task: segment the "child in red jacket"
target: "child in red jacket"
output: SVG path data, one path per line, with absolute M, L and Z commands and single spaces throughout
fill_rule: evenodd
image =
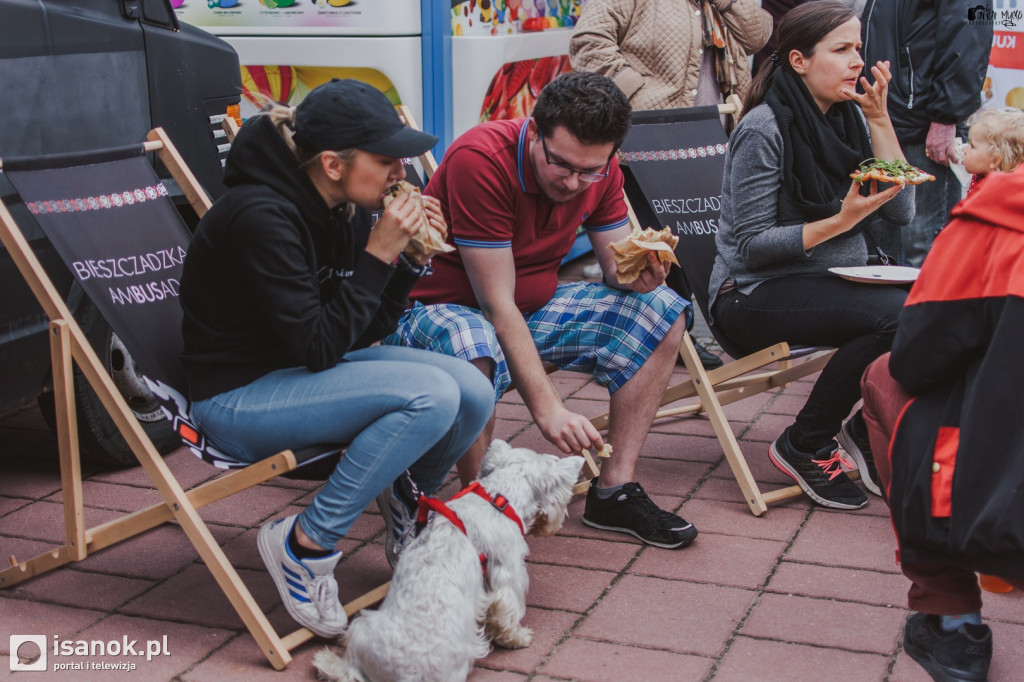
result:
M 1011 173 L 995 173 L 953 210 L 951 223 L 939 234 L 901 313 L 891 353 L 870 364 L 862 378 L 863 413 L 882 489 L 886 495 L 899 541 L 901 569 L 911 583 L 907 602 L 913 612 L 904 629 L 904 651 L 938 680 L 986 680 L 992 656 L 992 631 L 981 619 L 982 597 L 975 570 L 1002 577 L 1013 586 L 1024 590 L 1024 459 L 1024 424 L 1019 419 L 1019 393 L 1024 377 L 1024 231 L 1024 165 Z

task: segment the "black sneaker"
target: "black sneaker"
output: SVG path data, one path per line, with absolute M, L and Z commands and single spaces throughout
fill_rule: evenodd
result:
M 842 464 L 852 465 L 842 458 L 834 441 L 812 454 L 800 452 L 793 448 L 789 439 L 789 428 L 770 446 L 770 458 L 773 464 L 796 481 L 806 494 L 819 504 L 832 508 L 848 510 L 861 508 L 867 504 L 867 496 L 856 484 L 851 481 L 842 468 Z
M 908 619 L 904 632 L 904 648 L 908 655 L 917 662 L 938 682 L 967 681 L 986 681 L 992 655 L 992 631 L 987 625 L 963 624 L 951 633 L 942 629 L 940 616 L 915 613 Z
M 660 509 L 647 495 L 638 483 L 626 483 L 619 492 L 606 499 L 600 499 L 596 494 L 596 478 L 588 491 L 583 523 L 594 528 L 628 533 L 648 544 L 669 549 L 686 547 L 699 535 L 697 529 L 677 515 Z
M 882 496 L 879 480 L 865 424 L 860 409 L 856 414 L 843 424 L 837 438 L 839 445 L 854 461 L 860 473 L 862 482 L 867 490 L 877 496 Z

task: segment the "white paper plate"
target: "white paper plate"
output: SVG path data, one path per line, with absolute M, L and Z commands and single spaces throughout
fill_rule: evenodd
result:
M 839 267 L 829 268 L 829 271 L 834 273 L 845 279 L 857 282 L 886 284 L 899 283 L 911 283 L 916 280 L 920 272 L 919 268 L 904 266 L 896 266 L 878 265 L 876 266 Z

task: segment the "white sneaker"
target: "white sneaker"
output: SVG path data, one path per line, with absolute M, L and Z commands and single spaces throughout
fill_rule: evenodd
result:
M 343 633 L 347 625 L 347 615 L 338 598 L 338 586 L 334 576 L 334 570 L 342 554 L 341 550 L 322 558 L 297 559 L 288 547 L 288 537 L 297 519 L 297 514 L 276 520 L 262 526 L 258 534 L 258 549 L 270 575 L 273 579 L 286 609 L 293 619 L 319 636 L 326 638 L 334 638 Z
M 386 524 L 386 559 L 393 570 L 396 566 L 399 555 L 407 544 L 415 537 L 415 529 L 417 517 L 419 490 L 406 472 L 377 496 L 376 501 Z

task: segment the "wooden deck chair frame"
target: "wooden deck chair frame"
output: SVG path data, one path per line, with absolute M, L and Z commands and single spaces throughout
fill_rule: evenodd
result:
M 689 380 L 667 388 L 660 400 L 659 407 L 664 407 L 683 400 L 691 400 L 687 404 L 660 410 L 654 419 L 662 419 L 689 414 L 706 413 L 750 511 L 756 516 L 765 514 L 768 504 L 802 495 L 802 489 L 796 484 L 763 493 L 752 475 L 722 407 L 771 389 L 785 386 L 792 381 L 819 371 L 826 365 L 834 350 L 791 351 L 789 344 L 782 342 L 732 361 L 711 371 L 704 370 L 689 333 L 685 334 L 678 350 L 689 374 Z M 719 109 L 720 113 L 732 116 L 737 122 L 741 111 L 740 99 L 733 94 Z M 600 431 L 608 428 L 609 416 L 605 413 L 591 421 Z M 641 228 L 629 200 L 625 197 L 632 228 Z M 855 479 L 859 477 L 856 471 L 848 473 Z M 798 364 L 792 361 L 798 358 L 804 358 Z M 775 364 L 775 369 L 765 369 Z
M 133 415 L 59 293 L 41 265 L 7 207 L 0 200 L 0 238 L 50 321 L 51 355 L 64 514 L 65 544 L 22 562 L 10 556 L 10 567 L 0 571 L 0 590 L 71 562 L 80 561 L 93 553 L 172 520 L 178 522 L 273 668 L 281 670 L 291 661 L 290 651 L 315 636 L 304 627 L 282 637 L 277 634 L 200 516 L 197 509 L 297 468 L 296 454 L 288 450 L 210 481 L 185 492 Z M 84 522 L 82 480 L 72 378 L 72 362 L 77 364 L 164 501 L 88 529 Z M 212 204 L 161 128 L 151 130 L 144 148 L 157 153 L 200 217 Z M 389 582 L 344 605 L 349 615 L 380 601 L 386 593 Z

